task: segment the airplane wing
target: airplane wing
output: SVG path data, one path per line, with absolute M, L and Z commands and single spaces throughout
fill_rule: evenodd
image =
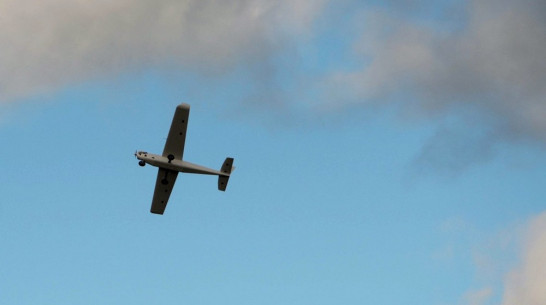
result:
M 176 180 L 178 172 L 169 170 L 163 168 L 159 168 L 156 183 L 155 189 L 153 197 L 152 204 L 150 212 L 156 214 L 163 214 L 170 196 L 172 190 Z
M 181 104 L 177 106 L 166 142 L 162 156 L 166 157 L 169 155 L 173 155 L 175 159 L 182 160 L 186 135 L 187 125 L 189 116 L 190 106 L 187 104 Z

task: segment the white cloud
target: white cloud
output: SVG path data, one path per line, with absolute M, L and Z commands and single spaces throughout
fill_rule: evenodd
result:
M 471 289 L 462 296 L 459 304 L 472 305 L 498 304 L 503 305 L 541 305 L 546 304 L 546 266 L 546 219 L 546 211 L 532 218 L 524 224 L 517 223 L 496 234 L 493 238 L 480 241 L 478 249 L 474 249 L 473 257 L 477 276 L 475 280 L 482 283 L 482 289 Z M 491 288 L 499 285 L 503 284 L 503 291 Z M 518 258 L 515 263 L 512 252 L 517 253 Z M 477 235 L 475 231 L 470 234 Z
M 541 305 L 546 304 L 546 229 L 546 213 L 543 213 L 531 221 L 526 234 L 520 265 L 510 272 L 505 280 L 505 284 L 502 305 Z
M 321 10 L 324 0 L 283 0 L 277 1 L 255 0 L 228 0 L 224 1 L 202 0 L 119 1 L 49 0 L 38 1 L 20 0 L 0 0 L 0 84 L 0 102 L 9 102 L 35 94 L 54 90 L 71 83 L 149 68 L 183 67 L 206 73 L 219 73 L 241 63 L 250 64 L 258 62 L 280 47 L 292 37 L 306 33 L 315 17 Z

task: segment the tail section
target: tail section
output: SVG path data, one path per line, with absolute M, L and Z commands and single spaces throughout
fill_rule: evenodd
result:
M 221 169 L 222 175 L 219 175 L 218 182 L 218 189 L 221 191 L 225 191 L 228 183 L 231 172 L 236 168 L 234 167 L 233 166 L 233 160 L 235 159 L 227 157 L 224 162 Z

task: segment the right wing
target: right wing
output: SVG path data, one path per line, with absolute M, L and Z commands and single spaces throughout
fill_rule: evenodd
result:
M 190 106 L 187 104 L 179 104 L 176 109 L 175 112 L 170 129 L 164 149 L 162 156 L 166 157 L 169 155 L 173 155 L 175 159 L 182 160 L 186 135 L 188 119 L 189 117 Z
M 150 212 L 156 214 L 163 214 L 165 210 L 168 201 L 172 190 L 176 180 L 178 172 L 169 170 L 163 168 L 159 168 L 153 197 L 152 204 Z

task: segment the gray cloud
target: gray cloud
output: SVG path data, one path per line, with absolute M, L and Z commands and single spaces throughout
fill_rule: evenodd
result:
M 243 62 L 252 64 L 266 58 L 293 36 L 305 34 L 314 18 L 321 10 L 323 0 L 284 0 L 278 1 L 252 0 L 232 0 L 220 1 L 206 0 L 114 1 L 86 1 L 46 0 L 38 2 L 11 0 L 0 0 L 0 84 L 0 102 L 8 102 L 45 92 L 51 91 L 72 83 L 150 68 L 182 67 L 204 73 L 217 74 Z
M 497 129 L 492 133 L 498 140 L 531 139 L 540 143 L 546 143 L 546 55 L 546 6 L 542 0 L 494 0 L 472 0 L 468 2 L 467 13 L 459 22 L 464 27 L 443 27 L 431 28 L 413 20 L 400 18 L 404 14 L 388 12 L 380 9 L 369 11 L 360 18 L 364 20 L 363 33 L 355 48 L 356 55 L 367 60 L 365 67 L 359 71 L 335 73 L 328 79 L 332 93 L 329 107 L 343 107 L 348 104 L 354 105 L 381 104 L 396 102 L 401 106 L 401 112 L 428 118 L 441 118 L 455 113 L 467 121 L 465 113 L 482 113 L 484 118 L 482 123 L 474 117 L 473 128 Z M 428 143 L 427 147 L 437 150 L 438 146 Z M 477 149 L 488 149 L 480 144 Z
M 472 165 L 481 163 L 492 157 L 496 148 L 498 137 L 490 132 L 483 131 L 471 133 L 454 127 L 442 127 L 437 130 L 435 134 L 429 138 L 422 148 L 420 155 L 414 161 L 413 166 L 421 172 L 425 172 L 432 171 L 436 172 L 440 171 L 449 175 L 459 174 L 460 171 Z
M 326 80 L 318 81 L 320 75 L 308 75 L 299 64 L 297 51 L 284 57 L 290 62 L 279 68 L 274 57 L 298 43 L 312 42 L 312 24 L 328 4 L 336 4 L 328 0 L 235 0 L 217 1 L 211 0 L 109 1 L 92 1 L 44 0 L 39 3 L 14 0 L 0 0 L 0 103 L 7 103 L 46 92 L 51 92 L 75 83 L 152 69 L 192 71 L 209 75 L 222 75 L 243 65 L 253 75 L 246 106 L 258 100 L 284 105 L 288 109 L 311 109 L 316 102 L 322 107 L 341 107 L 396 103 L 404 115 L 441 119 L 455 115 L 459 117 L 460 125 L 472 127 L 476 130 L 470 133 L 448 124 L 427 142 L 415 164 L 438 166 L 451 170 L 471 165 L 493 155 L 499 141 L 529 139 L 538 143 L 546 143 L 546 60 L 543 51 L 546 47 L 546 5 L 541 0 L 470 0 L 467 7 L 441 8 L 432 0 L 390 0 L 390 10 L 365 8 L 359 19 L 365 22 L 352 29 L 333 30 L 341 35 L 361 29 L 363 34 L 355 45 L 355 56 L 366 63 L 362 69 L 347 73 L 347 63 L 337 62 L 343 69 L 328 68 Z M 278 69 L 293 70 L 285 72 L 297 86 L 283 91 L 276 75 Z M 423 20 L 428 14 L 449 19 L 446 23 Z M 457 155 L 437 155 L 446 151 L 461 152 Z M 348 59 L 339 53 L 340 62 Z M 321 25 L 336 28 L 337 24 Z

